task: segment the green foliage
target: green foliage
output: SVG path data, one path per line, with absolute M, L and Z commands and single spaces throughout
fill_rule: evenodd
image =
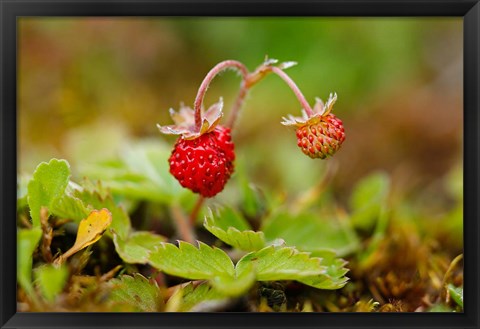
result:
M 150 232 L 141 231 L 131 232 L 127 238 L 125 239 L 114 233 L 113 238 L 116 250 L 120 256 L 125 262 L 130 263 L 146 264 L 150 257 L 151 252 L 162 242 L 164 242 L 167 238 Z
M 323 274 L 326 272 L 326 268 L 321 265 L 321 259 L 317 258 L 311 258 L 308 253 L 300 252 L 292 247 L 286 247 L 276 248 L 272 245 L 258 251 L 247 254 L 237 263 L 237 270 L 241 272 L 247 266 L 253 265 L 254 270 L 256 273 L 256 279 L 260 281 L 291 280 L 297 280 L 306 277 Z
M 155 281 L 149 280 L 140 274 L 136 272 L 133 276 L 123 275 L 118 278 L 109 281 L 111 288 L 109 299 L 114 302 L 128 304 L 139 312 L 157 312 L 162 311 L 164 306 L 162 293 Z
M 198 241 L 198 249 L 186 242 L 180 241 L 178 247 L 170 243 L 161 243 L 156 250 L 152 252 L 149 262 L 154 267 L 171 275 L 177 276 L 193 280 L 206 280 L 219 276 L 234 276 L 235 272 L 234 266 L 231 260 L 225 252 L 218 248 L 209 246 L 202 242 Z
M 167 160 L 171 152 L 171 146 L 157 139 L 155 140 L 147 140 L 126 145 L 120 150 L 120 156 L 116 158 L 101 160 L 82 168 L 82 174 L 92 179 L 98 179 L 115 194 L 138 200 L 149 200 L 149 201 L 166 203 L 187 193 L 169 173 L 168 162 Z
M 390 192 L 390 179 L 388 175 L 382 172 L 375 172 L 365 177 L 358 182 L 354 189 L 350 198 L 351 214 L 348 220 L 350 224 L 349 227 L 354 227 L 361 230 L 368 231 L 374 230 L 371 234 L 371 238 L 367 247 L 360 251 L 357 256 L 360 261 L 360 267 L 369 267 L 368 263 L 374 253 L 385 236 L 389 221 L 388 204 L 388 196 Z M 358 242 L 353 231 L 347 230 L 349 236 Z
M 242 257 L 235 267 L 227 254 L 220 249 L 211 247 L 199 241 L 199 248 L 185 242 L 179 241 L 179 247 L 169 243 L 162 243 L 158 249 L 151 254 L 149 263 L 156 268 L 169 274 L 193 280 L 209 280 L 214 288 L 225 295 L 239 295 L 245 292 L 255 281 L 296 280 L 315 287 L 327 287 L 324 289 L 335 289 L 344 285 L 346 281 L 344 277 L 346 271 L 343 267 L 344 263 L 340 261 L 323 266 L 320 258 L 310 257 L 309 253 L 301 252 L 292 247 L 279 247 L 269 246 L 257 251 L 249 253 Z
M 294 246 L 300 250 L 314 252 L 325 249 L 330 249 L 336 251 L 337 255 L 341 256 L 350 253 L 358 248 L 358 241 L 354 232 L 350 227 L 332 219 L 321 219 L 317 214 L 306 212 L 295 215 L 286 211 L 278 211 L 269 217 L 264 223 L 262 229 L 267 240 L 283 239 L 287 245 Z
M 251 218 L 255 218 L 264 212 L 267 206 L 265 200 L 262 196 L 260 192 L 255 186 L 248 178 L 246 171 L 246 164 L 244 160 L 238 159 L 236 166 L 236 178 L 239 182 L 242 200 L 241 203 L 241 209 L 245 214 L 247 216 Z
M 70 168 L 68 163 L 64 160 L 53 159 L 47 163 L 43 162 L 38 165 L 28 185 L 28 202 L 33 225 L 33 227 L 40 227 L 40 210 L 43 205 L 51 211 L 51 206 L 57 198 L 62 198 L 69 181 L 70 173 Z
M 32 218 L 35 218 L 34 226 L 39 224 L 39 214 L 41 206 L 47 206 L 51 213 L 61 218 L 72 219 L 79 221 L 87 217 L 92 210 L 106 208 L 112 213 L 112 223 L 110 228 L 115 234 L 114 242 L 117 251 L 122 259 L 129 263 L 138 263 L 145 264 L 151 251 L 157 245 L 166 239 L 161 236 L 147 232 L 132 232 L 130 218 L 122 206 L 116 204 L 110 192 L 99 184 L 95 185 L 86 180 L 84 186 L 79 186 L 69 181 L 70 173 L 70 167 L 67 161 L 63 160 L 52 159 L 49 163 L 40 164 L 34 174 L 28 186 L 28 198 L 30 205 Z M 38 216 L 34 215 L 38 212 Z
M 463 287 L 455 287 L 454 285 L 450 284 L 448 284 L 447 288 L 449 293 L 451 297 L 455 302 L 455 303 L 463 309 Z
M 254 269 L 253 264 L 247 264 L 242 268 L 236 268 L 234 275 L 230 276 L 217 276 L 213 278 L 210 282 L 214 289 L 225 296 L 238 296 L 246 292 L 253 284 L 257 280 L 256 273 Z
M 246 251 L 254 251 L 260 249 L 265 246 L 265 241 L 263 232 L 256 232 L 250 229 L 249 225 L 239 213 L 230 208 L 224 208 L 218 216 L 214 216 L 212 212 L 205 218 L 204 226 L 208 231 L 227 244 L 235 248 Z
M 32 229 L 19 229 L 17 232 L 17 278 L 19 283 L 22 287 L 27 293 L 32 293 L 33 289 L 32 284 L 32 256 L 36 248 L 42 234 L 41 228 L 34 228 Z
M 61 218 L 67 219 L 71 219 L 78 222 L 87 217 L 90 212 L 89 207 L 86 207 L 82 200 L 70 194 L 65 194 L 51 201 L 50 209 L 51 213 Z
M 64 219 L 71 219 L 77 222 L 87 217 L 90 212 L 94 209 L 108 208 L 109 204 L 98 204 L 93 209 L 90 205 L 86 204 L 83 195 L 79 194 L 82 188 L 69 180 L 70 176 L 70 164 L 65 160 L 51 159 L 49 163 L 43 162 L 36 169 L 32 178 L 28 184 L 28 192 L 27 197 L 33 224 L 34 227 L 39 227 L 40 223 L 40 210 L 42 206 L 46 207 L 50 213 Z
M 346 261 L 336 258 L 330 259 L 322 259 L 322 265 L 326 267 L 326 272 L 320 275 L 312 276 L 305 278 L 299 279 L 299 281 L 307 285 L 320 289 L 333 290 L 341 288 L 347 284 L 348 278 L 344 275 L 349 271 L 345 267 Z
M 377 251 L 381 243 L 384 239 L 386 234 L 389 221 L 389 214 L 385 205 L 380 208 L 379 216 L 372 236 L 367 247 L 359 253 L 357 255 L 360 262 L 360 267 L 369 267 L 369 262 Z
M 68 276 L 68 268 L 63 265 L 59 267 L 55 267 L 52 265 L 43 265 L 35 269 L 36 282 L 44 298 L 49 302 L 53 302 L 58 295 L 63 289 L 66 283 Z
M 180 296 L 178 304 L 174 306 L 174 311 L 181 312 L 195 311 L 195 307 L 197 307 L 203 303 L 207 303 L 213 301 L 220 301 L 225 299 L 225 295 L 219 292 L 206 283 L 202 283 L 197 286 L 194 286 L 193 283 L 188 283 L 183 287 L 178 290 L 175 295 L 170 298 L 169 303 L 173 300 L 176 300 L 176 296 Z
M 240 231 L 251 230 L 251 226 L 240 213 L 236 210 L 230 207 L 221 207 L 213 211 L 210 208 L 209 215 L 210 216 L 206 216 L 209 221 L 213 223 L 217 227 L 226 230 L 230 227 L 233 227 Z
M 362 179 L 355 187 L 350 199 L 350 203 L 352 210 L 351 221 L 354 226 L 361 229 L 367 230 L 373 227 L 378 219 L 382 208 L 386 203 L 389 191 L 389 177 L 384 173 L 374 173 Z

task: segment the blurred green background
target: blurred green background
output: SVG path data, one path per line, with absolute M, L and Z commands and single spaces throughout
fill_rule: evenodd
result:
M 268 56 L 283 61 L 297 61 L 298 65 L 287 70 L 311 103 L 318 97 L 326 100 L 330 91 L 339 93 L 334 113 L 343 120 L 347 138 L 338 154 L 326 161 L 313 160 L 303 155 L 297 147 L 294 131 L 280 124 L 282 116 L 300 114 L 300 107 L 292 92 L 278 77 L 271 75 L 252 89 L 234 132 L 238 161 L 245 164 L 249 178 L 261 187 L 291 195 L 300 193 L 322 177 L 328 164 L 336 166 L 336 173 L 331 183 L 333 192 L 339 200 L 345 199 L 357 181 L 373 171 L 385 171 L 391 176 L 394 188 L 403 195 L 422 195 L 441 208 L 445 203 L 445 187 L 437 182 L 457 167 L 456 185 L 461 184 L 463 118 L 462 101 L 463 85 L 462 19 L 457 18 L 192 18 L 23 18 L 19 19 L 18 142 L 19 173 L 32 173 L 38 163 L 55 157 L 68 159 L 74 171 L 82 165 L 113 154 L 132 137 L 161 139 L 173 145 L 174 139 L 160 134 L 155 124 L 172 124 L 167 109 L 179 107 L 180 102 L 192 105 L 199 84 L 209 69 L 222 60 L 235 59 L 243 62 L 252 70 Z M 223 96 L 227 115 L 238 90 L 240 78 L 227 71 L 216 79 L 207 92 L 206 107 Z

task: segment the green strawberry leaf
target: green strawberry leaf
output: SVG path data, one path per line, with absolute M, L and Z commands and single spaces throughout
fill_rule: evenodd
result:
M 309 253 L 299 251 L 292 247 L 281 247 L 269 246 L 257 251 L 249 253 L 240 259 L 235 267 L 227 254 L 220 249 L 211 247 L 199 241 L 199 248 L 180 240 L 179 247 L 169 243 L 161 243 L 157 250 L 150 255 L 149 263 L 154 267 L 168 274 L 192 280 L 209 280 L 212 287 L 224 296 L 237 296 L 243 294 L 257 281 L 296 280 L 312 286 L 324 289 L 335 289 L 344 285 L 347 279 L 343 275 L 348 271 L 343 268 L 345 261 L 333 257 L 323 265 L 321 258 L 311 257 Z
M 455 287 L 454 285 L 450 284 L 448 284 L 447 288 L 450 295 L 457 305 L 463 308 L 463 288 L 461 287 Z
M 168 274 L 181 277 L 192 280 L 197 280 L 212 279 L 216 277 L 226 276 L 233 277 L 235 274 L 235 269 L 231 260 L 225 252 L 218 248 L 209 246 L 202 242 L 198 241 L 198 248 L 186 242 L 179 241 L 179 246 L 169 243 L 160 243 L 156 250 L 151 253 L 149 261 L 150 265 Z
M 264 232 L 257 232 L 248 229 L 249 225 L 244 220 L 242 216 L 230 208 L 225 208 L 218 217 L 214 217 L 212 212 L 205 218 L 204 227 L 215 236 L 227 244 L 235 248 L 246 251 L 253 251 L 261 249 L 265 246 Z
M 196 308 L 200 307 L 202 303 L 208 303 L 212 301 L 219 301 L 223 300 L 227 297 L 206 283 L 202 283 L 196 286 L 192 283 L 188 283 L 176 293 L 182 296 L 180 300 L 179 304 L 174 311 L 181 312 L 195 311 Z M 176 299 L 172 296 L 169 301 Z
M 27 198 L 34 227 L 38 227 L 40 218 L 39 213 L 41 207 L 44 206 L 48 209 L 49 213 L 64 219 L 71 219 L 78 222 L 87 216 L 92 209 L 85 206 L 81 200 L 73 195 L 75 189 L 79 188 L 69 180 L 70 174 L 70 166 L 66 160 L 51 159 L 49 163 L 43 162 L 37 167 L 32 178 L 28 184 L 27 190 L 28 190 Z
M 390 182 L 388 174 L 382 173 L 374 173 L 362 179 L 356 186 L 350 198 L 350 203 L 352 210 L 351 221 L 355 227 L 366 230 L 372 229 L 379 217 L 382 207 L 386 202 L 389 191 Z
M 239 212 L 234 209 L 230 207 L 220 207 L 215 210 L 215 219 L 214 216 L 214 212 L 209 209 L 210 218 L 214 219 L 215 225 L 216 226 L 226 231 L 229 227 L 233 227 L 241 231 L 251 230 L 251 226 Z
M 113 234 L 113 239 L 116 251 L 125 262 L 130 263 L 146 264 L 148 262 L 150 255 L 155 248 L 157 246 L 162 242 L 166 241 L 165 237 L 153 233 L 141 231 L 131 232 L 129 236 L 125 239 L 123 239 L 116 233 Z
M 50 302 L 53 302 L 60 292 L 61 293 L 66 283 L 68 276 L 68 268 L 65 266 L 55 267 L 52 265 L 45 265 L 39 267 L 35 269 L 36 282 L 45 299 Z
M 179 240 L 179 247 L 169 243 L 162 243 L 155 253 L 151 254 L 149 263 L 154 267 L 167 273 L 168 274 L 194 280 L 210 280 L 210 284 L 214 287 L 217 292 L 223 296 L 235 296 L 243 293 L 250 288 L 255 280 L 255 274 L 252 270 L 251 264 L 245 264 L 251 267 L 245 266 L 245 270 L 236 271 L 232 262 L 228 255 L 220 249 L 214 247 L 210 247 L 202 242 L 198 242 L 199 247 L 197 248 L 192 245 Z
M 268 242 L 277 239 L 283 239 L 288 246 L 295 246 L 298 250 L 313 252 L 326 249 L 334 250 L 339 257 L 350 253 L 359 248 L 358 240 L 354 231 L 347 225 L 342 225 L 341 221 L 330 219 L 321 219 L 317 214 L 305 212 L 296 215 L 284 211 L 280 211 L 271 215 L 269 219 L 264 222 L 262 229 Z
M 32 264 L 33 254 L 40 240 L 43 231 L 39 228 L 34 228 L 32 229 L 21 229 L 17 230 L 17 279 L 19 283 L 22 287 L 27 293 L 31 294 L 33 293 L 32 278 Z
M 140 312 L 157 312 L 162 311 L 164 306 L 162 294 L 157 284 L 154 280 L 149 280 L 140 274 L 136 272 L 133 276 L 123 275 L 121 277 L 110 280 L 109 283 L 112 289 L 109 298 L 114 302 L 116 302 L 129 305 Z
M 41 206 L 46 206 L 50 213 L 62 218 L 68 219 L 72 219 L 77 222 L 87 217 L 92 210 L 97 209 L 107 208 L 112 214 L 113 221 L 111 227 L 124 241 L 127 237 L 131 228 L 130 218 L 124 209 L 115 203 L 109 191 L 104 189 L 100 185 L 94 186 L 87 184 L 83 188 L 69 181 L 70 172 L 70 168 L 67 161 L 63 160 L 52 159 L 49 163 L 43 163 L 38 166 L 28 186 L 28 199 L 31 211 L 31 214 L 34 225 L 39 225 L 39 211 Z
M 40 210 L 43 205 L 50 211 L 51 206 L 55 199 L 63 196 L 69 181 L 70 173 L 70 168 L 68 162 L 64 160 L 52 159 L 48 163 L 43 162 L 38 165 L 28 185 L 28 195 L 27 199 L 29 204 L 33 227 L 40 227 Z
M 236 269 L 235 276 L 218 276 L 213 278 L 210 283 L 218 292 L 226 296 L 238 296 L 243 294 L 252 286 L 256 279 L 256 274 L 252 263 L 246 264 L 240 269 Z
M 261 281 L 292 280 L 296 280 L 307 277 L 326 273 L 326 267 L 322 266 L 320 258 L 310 257 L 310 253 L 300 252 L 293 247 L 284 247 L 276 248 L 272 245 L 258 251 L 250 253 L 241 258 L 236 267 L 237 274 L 247 270 L 246 267 L 252 266 L 256 274 L 256 280 Z
M 78 198 L 68 194 L 64 194 L 63 196 L 56 198 L 52 201 L 50 205 L 50 209 L 51 213 L 61 218 L 66 219 L 71 219 L 78 222 L 87 217 L 93 209 L 86 207 L 82 200 Z
M 347 284 L 348 278 L 344 275 L 349 271 L 344 266 L 346 265 L 346 261 L 337 258 L 332 260 L 328 260 L 322 259 L 322 265 L 327 267 L 326 273 L 305 278 L 299 279 L 298 281 L 310 286 L 320 289 L 333 290 L 341 288 Z

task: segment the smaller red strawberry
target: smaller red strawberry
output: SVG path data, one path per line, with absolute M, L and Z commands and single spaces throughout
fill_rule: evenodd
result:
M 222 191 L 234 170 L 233 162 L 235 158 L 234 145 L 231 139 L 230 129 L 219 125 L 218 122 L 222 116 L 222 99 L 205 112 L 200 130 L 195 129 L 194 111 L 187 107 L 181 106 L 179 113 L 169 110 L 176 125 L 169 126 L 158 126 L 161 132 L 167 134 L 176 134 L 181 135 L 175 145 L 169 160 L 170 172 L 179 182 L 182 186 L 205 197 L 212 197 Z
M 341 120 L 331 113 L 332 108 L 338 96 L 330 94 L 329 99 L 325 105 L 319 98 L 313 110 L 313 115 L 309 115 L 303 110 L 303 117 L 294 117 L 290 115 L 288 119 L 284 118 L 283 124 L 287 126 L 296 126 L 297 145 L 301 148 L 302 152 L 312 158 L 319 158 L 324 159 L 328 156 L 332 156 L 338 150 L 345 139 L 345 134 L 343 124 Z

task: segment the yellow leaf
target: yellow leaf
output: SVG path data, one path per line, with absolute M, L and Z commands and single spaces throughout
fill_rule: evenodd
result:
M 103 208 L 102 210 L 95 210 L 90 213 L 88 217 L 80 221 L 76 239 L 75 244 L 66 252 L 62 255 L 56 259 L 55 264 L 59 265 L 69 257 L 77 252 L 98 241 L 111 223 L 112 221 L 112 215 L 108 209 Z

